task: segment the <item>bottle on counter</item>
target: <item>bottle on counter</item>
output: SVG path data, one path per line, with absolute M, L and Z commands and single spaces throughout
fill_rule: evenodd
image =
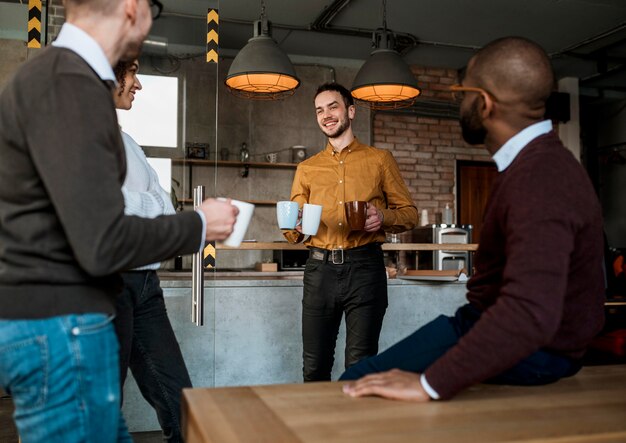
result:
M 422 209 L 420 220 L 420 225 L 423 226 L 427 226 L 429 223 L 428 210 L 426 209 Z
M 442 223 L 449 225 L 453 224 L 452 210 L 447 202 L 446 205 L 442 213 Z

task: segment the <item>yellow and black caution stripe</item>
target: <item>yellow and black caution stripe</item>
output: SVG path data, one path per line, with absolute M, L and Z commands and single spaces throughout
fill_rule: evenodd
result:
M 28 9 L 28 48 L 41 48 L 41 26 L 42 8 L 42 4 L 41 0 L 29 0 Z
M 205 245 L 203 252 L 203 266 L 206 268 L 214 268 L 216 263 L 216 253 L 215 242 L 210 242 Z
M 219 35 L 219 18 L 218 9 L 209 9 L 207 15 L 207 36 L 206 53 L 207 55 L 206 62 L 217 63 L 218 61 Z

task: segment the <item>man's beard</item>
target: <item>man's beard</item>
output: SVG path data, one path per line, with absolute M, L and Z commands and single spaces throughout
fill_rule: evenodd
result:
M 343 119 L 340 120 L 338 125 L 333 132 L 329 133 L 325 131 L 325 128 L 321 129 L 327 137 L 332 138 L 336 138 L 342 135 L 350 126 L 350 120 L 348 117 L 347 112 Z
M 461 126 L 463 139 L 470 145 L 480 145 L 484 144 L 487 132 L 480 119 L 478 108 L 478 100 L 475 100 L 470 108 L 469 112 L 465 113 L 461 112 L 460 122 Z

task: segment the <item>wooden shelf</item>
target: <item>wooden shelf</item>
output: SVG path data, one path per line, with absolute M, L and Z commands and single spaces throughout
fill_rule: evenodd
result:
M 478 249 L 478 244 L 458 244 L 404 243 L 384 243 L 381 248 L 386 251 L 416 251 L 421 250 L 432 251 L 436 250 L 455 251 L 474 251 Z M 285 242 L 242 242 L 240 246 L 235 248 L 225 246 L 217 242 L 216 249 L 221 250 L 303 250 L 308 249 L 302 244 L 292 244 Z
M 177 158 L 172 160 L 173 164 L 186 166 L 188 170 L 189 175 L 187 195 L 190 198 L 183 198 L 178 200 L 185 205 L 193 204 L 193 199 L 191 197 L 193 193 L 192 187 L 193 179 L 192 173 L 193 169 L 192 166 L 225 167 L 242 168 L 241 174 L 242 178 L 247 178 L 249 173 L 249 168 L 272 169 L 289 169 L 293 170 L 297 168 L 297 163 L 281 163 L 259 162 L 242 162 L 234 161 L 212 160 Z M 276 201 L 264 200 L 241 200 L 260 206 L 271 206 L 276 204 Z
M 297 163 L 280 163 L 258 162 L 244 162 L 234 161 L 214 160 L 192 159 L 172 159 L 172 163 L 175 164 L 205 166 L 243 167 L 247 166 L 254 168 L 281 169 L 294 169 L 297 167 Z

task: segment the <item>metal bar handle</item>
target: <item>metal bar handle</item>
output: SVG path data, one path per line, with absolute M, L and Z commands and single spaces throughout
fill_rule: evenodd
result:
M 202 326 L 204 323 L 204 276 L 203 255 L 203 251 L 201 251 L 192 255 L 192 294 L 191 317 L 192 322 L 198 326 Z M 204 199 L 204 186 L 196 186 L 193 191 L 193 199 L 194 209 L 197 209 L 201 204 Z

